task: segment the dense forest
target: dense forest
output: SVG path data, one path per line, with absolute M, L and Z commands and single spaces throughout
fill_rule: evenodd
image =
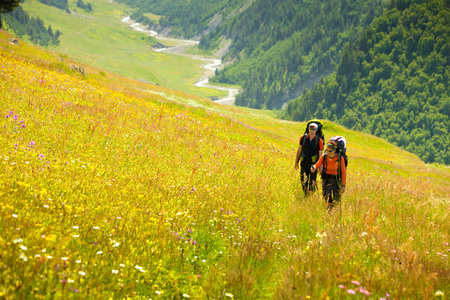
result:
M 294 120 L 304 120 L 314 117 L 332 120 L 354 129 L 373 134 L 414 153 L 427 162 L 450 164 L 450 25 L 450 1 L 434 0 L 432 1 L 395 1 L 391 9 L 375 20 L 357 41 L 347 46 L 335 73 L 320 82 L 297 99 L 290 102 L 282 116 Z
M 4 18 L 5 23 L 9 26 L 19 38 L 23 38 L 24 36 L 28 36 L 30 40 L 36 44 L 47 47 L 51 43 L 55 45 L 59 45 L 59 37 L 62 33 L 58 30 L 54 31 L 50 25 L 46 28 L 42 19 L 32 17 L 30 18 L 27 12 L 26 13 L 20 5 L 11 12 L 5 15 Z
M 316 1 L 310 0 L 299 1 L 295 0 L 258 0 L 238 17 L 231 22 L 226 22 L 201 40 L 200 48 L 215 47 L 218 39 L 224 36 L 231 38 L 233 43 L 225 57 L 224 61 L 236 59 L 234 63 L 228 66 L 210 81 L 224 83 L 237 84 L 243 87 L 244 92 L 237 96 L 236 105 L 246 106 L 256 108 L 279 109 L 285 102 L 298 96 L 302 91 L 301 86 L 311 77 L 318 77 L 329 74 L 340 59 L 344 45 L 357 37 L 360 32 L 372 22 L 373 18 L 381 14 L 382 7 L 379 1 L 357 0 L 359 1 L 333 0 Z
M 163 16 L 159 21 L 159 26 L 170 28 L 170 36 L 190 38 L 200 35 L 210 28 L 211 22 L 215 17 L 219 19 L 219 22 L 245 3 L 245 0 L 192 0 L 188 1 L 184 0 L 118 0 L 118 2 L 124 3 L 136 9 L 135 14 L 132 19 L 149 26 L 155 25 L 154 21 L 145 16 L 145 12 Z
M 68 0 L 37 0 L 40 2 L 44 4 L 49 6 L 53 6 L 66 11 L 69 12 L 68 7 Z

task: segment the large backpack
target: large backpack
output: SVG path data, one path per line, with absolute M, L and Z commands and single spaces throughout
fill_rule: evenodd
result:
M 318 126 L 316 133 L 316 142 L 315 142 L 317 154 L 319 153 L 319 138 L 322 139 L 323 144 L 325 140 L 324 135 L 322 130 L 323 124 L 320 120 L 313 119 L 313 120 L 308 121 L 305 132 L 303 136 L 301 145 L 303 146 L 304 142 L 306 138 L 309 133 L 309 125 L 312 123 L 316 123 Z
M 346 169 L 348 164 L 348 159 L 346 151 L 347 151 L 346 146 L 347 142 L 345 138 L 341 136 L 333 136 L 330 140 L 330 141 L 334 141 L 337 143 L 338 147 L 337 151 L 336 151 L 339 156 L 338 158 L 340 163 L 340 156 L 342 156 L 344 157 L 345 165 Z

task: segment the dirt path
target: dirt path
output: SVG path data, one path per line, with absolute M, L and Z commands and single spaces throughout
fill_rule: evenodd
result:
M 235 95 L 239 93 L 238 89 L 216 86 L 209 84 L 209 78 L 215 75 L 215 70 L 222 67 L 220 59 L 208 58 L 198 56 L 190 54 L 186 54 L 186 50 L 191 47 L 197 45 L 200 41 L 190 40 L 186 40 L 170 38 L 158 36 L 157 32 L 145 29 L 145 27 L 129 18 L 130 17 L 126 17 L 121 20 L 129 25 L 135 30 L 143 32 L 155 37 L 160 40 L 175 42 L 175 46 L 167 48 L 154 49 L 154 51 L 161 52 L 165 52 L 173 54 L 187 56 L 204 61 L 205 63 L 203 66 L 205 73 L 199 78 L 195 84 L 196 86 L 228 91 L 228 95 L 213 102 L 230 105 L 234 105 L 235 99 Z

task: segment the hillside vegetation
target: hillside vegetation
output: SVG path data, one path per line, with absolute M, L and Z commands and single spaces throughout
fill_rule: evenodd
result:
M 223 60 L 236 60 L 220 72 L 210 81 L 225 83 L 232 83 L 241 85 L 244 91 L 236 99 L 236 105 L 258 108 L 280 109 L 283 104 L 289 100 L 297 97 L 301 91 L 301 87 L 311 77 L 319 77 L 330 73 L 338 63 L 341 57 L 344 45 L 357 37 L 359 33 L 371 23 L 374 17 L 378 16 L 382 11 L 381 2 L 360 0 L 351 2 L 338 0 L 314 1 L 301 1 L 291 0 L 285 1 L 263 0 L 257 0 L 248 9 L 222 25 L 201 40 L 200 48 L 216 47 L 218 42 L 224 36 L 232 40 L 232 45 Z
M 189 38 L 197 37 L 214 28 L 221 23 L 238 9 L 242 7 L 248 1 L 242 0 L 190 0 L 192 1 L 176 0 L 119 0 L 118 2 L 126 4 L 136 9 L 133 13 L 132 18 L 152 28 L 169 28 L 169 36 Z M 150 13 L 162 16 L 157 22 L 145 15 Z
M 76 59 L 83 64 L 87 64 L 134 79 L 190 93 L 195 95 L 204 97 L 225 96 L 226 92 L 213 89 L 196 87 L 194 83 L 204 74 L 204 70 L 201 66 L 203 62 L 189 57 L 157 52 L 152 49 L 159 41 L 145 33 L 132 30 L 128 24 L 121 21 L 125 16 L 131 15 L 131 9 L 123 4 L 101 0 L 83 1 L 91 4 L 95 9 L 89 13 L 77 7 L 78 0 L 72 0 L 68 1 L 69 10 L 79 12 L 69 14 L 64 10 L 51 6 L 45 5 L 36 0 L 27 0 L 20 6 L 31 18 L 43 20 L 46 27 L 51 27 L 54 31 L 58 30 L 62 33 L 58 37 L 59 45 L 49 44 L 49 48 L 58 51 L 63 59 L 67 56 Z M 21 38 L 29 42 L 32 38 L 27 34 Z M 168 41 L 166 46 L 172 46 Z M 166 40 L 159 42 L 166 44 Z
M 301 120 L 316 117 L 332 120 L 353 129 L 373 134 L 410 151 L 415 153 L 426 162 L 435 162 L 450 165 L 450 9 L 448 2 L 435 0 L 403 6 L 398 2 L 397 6 L 390 10 L 374 21 L 370 28 L 365 31 L 357 41 L 346 48 L 341 61 L 335 73 L 322 81 L 295 101 L 290 102 L 283 115 L 286 119 Z
M 348 189 L 341 206 L 328 213 L 318 194 L 304 199 L 299 186 L 299 175 L 293 168 L 297 144 L 306 124 L 275 119 L 250 111 L 244 112 L 232 107 L 224 107 L 204 99 L 125 78 L 86 65 L 89 77 L 70 71 L 70 58 L 61 62 L 57 53 L 44 51 L 22 42 L 17 47 L 6 40 L 11 37 L 0 30 L 0 162 L 0 297 L 7 299 L 107 299 L 112 298 L 151 299 L 304 299 L 365 297 L 399 299 L 418 298 L 427 299 L 450 294 L 449 259 L 450 170 L 439 166 L 425 165 L 419 158 L 378 138 L 346 129 L 324 119 L 326 138 L 339 134 L 348 138 L 349 168 Z

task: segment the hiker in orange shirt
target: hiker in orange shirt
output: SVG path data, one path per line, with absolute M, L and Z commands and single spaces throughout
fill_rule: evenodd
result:
M 330 209 L 334 206 L 334 202 L 339 202 L 341 194 L 345 192 L 346 186 L 346 174 L 345 161 L 343 155 L 337 155 L 336 151 L 338 148 L 336 141 L 330 141 L 327 145 L 326 151 L 324 155 L 322 155 L 317 163 L 311 166 L 311 172 L 314 172 L 323 165 L 322 176 L 322 187 L 323 195 Z M 338 158 L 341 158 L 339 163 Z

